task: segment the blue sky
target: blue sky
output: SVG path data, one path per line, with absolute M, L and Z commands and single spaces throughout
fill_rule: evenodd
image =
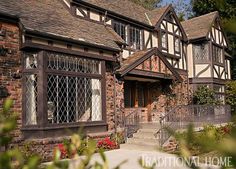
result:
M 162 0 L 162 4 L 168 4 L 176 1 L 177 0 Z M 189 3 L 190 3 L 190 0 L 184 0 L 184 2 Z

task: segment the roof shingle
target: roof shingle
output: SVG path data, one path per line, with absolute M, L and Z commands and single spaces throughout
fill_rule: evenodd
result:
M 25 29 L 30 30 L 46 33 L 78 41 L 82 41 L 88 43 L 115 49 L 120 49 L 118 45 L 116 44 L 116 40 L 112 34 L 108 32 L 104 25 L 98 24 L 74 17 L 60 1 L 56 0 L 16 0 L 18 1 L 12 0 L 0 0 L 0 12 L 6 13 L 18 16 Z
M 218 12 L 213 12 L 197 17 L 181 22 L 182 25 L 184 29 L 189 40 L 191 40 L 199 38 L 206 37 L 210 29 L 215 18 L 218 14 Z
M 99 7 L 113 12 L 117 14 L 122 15 L 140 22 L 147 24 L 149 24 L 147 17 L 145 15 L 146 12 L 148 12 L 150 11 L 146 9 L 140 5 L 137 4 L 132 2 L 129 0 L 82 0 L 90 4 L 95 5 Z

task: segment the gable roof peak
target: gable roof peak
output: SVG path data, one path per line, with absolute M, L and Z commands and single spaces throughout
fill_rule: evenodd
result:
M 181 22 L 182 25 L 186 33 L 189 40 L 190 40 L 207 37 L 209 31 L 213 23 L 218 16 L 219 18 L 219 14 L 218 11 L 214 11 L 207 14 L 192 18 L 188 20 Z

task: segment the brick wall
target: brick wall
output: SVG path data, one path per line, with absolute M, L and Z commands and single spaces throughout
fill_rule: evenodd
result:
M 15 139 L 21 139 L 22 135 L 20 129 L 21 123 L 22 101 L 22 86 L 21 81 L 20 74 L 16 73 L 21 70 L 21 58 L 19 48 L 20 39 L 19 38 L 19 29 L 17 25 L 6 23 L 4 23 L 0 22 L 0 29 L 2 33 L 0 36 L 0 85 L 2 89 L 6 89 L 9 96 L 14 102 L 14 105 L 13 110 L 18 113 L 17 125 L 17 129 L 13 134 Z M 2 105 L 4 99 L 0 97 L 0 104 Z

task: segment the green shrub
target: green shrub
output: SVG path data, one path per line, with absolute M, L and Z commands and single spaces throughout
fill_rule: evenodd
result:
M 195 92 L 193 94 L 193 104 L 204 105 L 216 105 L 221 104 L 221 101 L 220 101 L 215 98 L 215 94 L 214 90 L 211 89 L 206 86 L 199 86 Z
M 226 86 L 226 104 L 227 104 L 231 105 L 232 111 L 233 114 L 236 115 L 236 81 L 231 81 L 227 83 Z

